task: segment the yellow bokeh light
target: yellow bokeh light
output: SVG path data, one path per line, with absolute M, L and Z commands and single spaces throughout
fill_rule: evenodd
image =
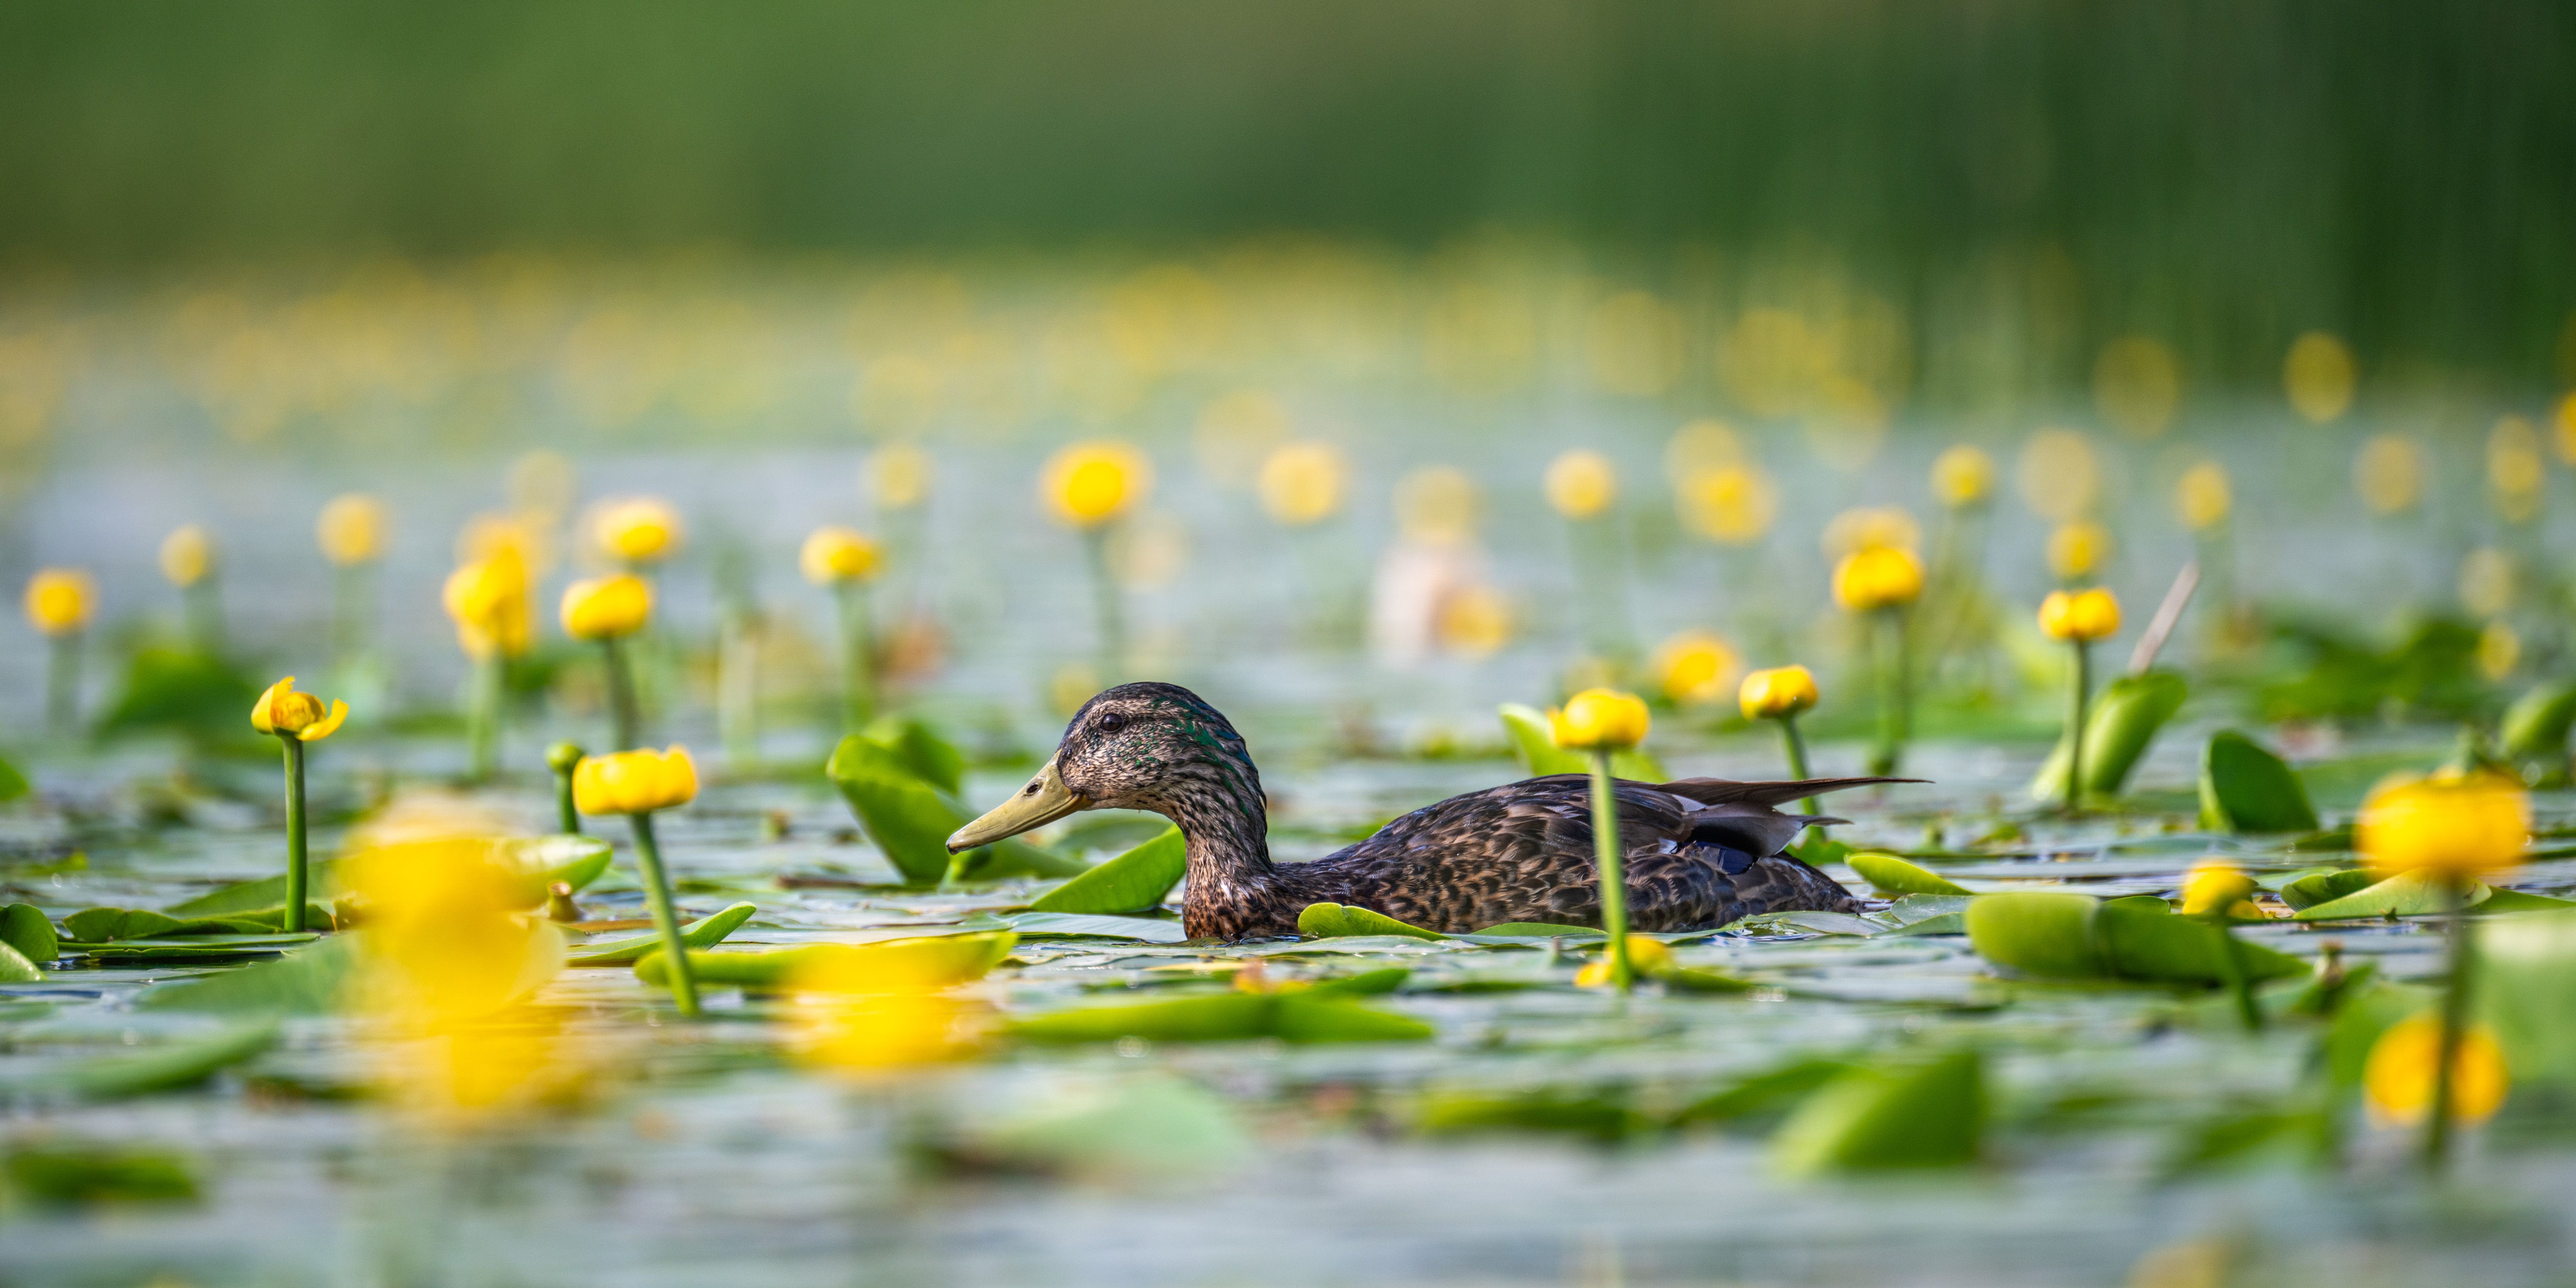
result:
M 2489 618 L 2500 616 L 2511 608 L 2515 597 L 2517 582 L 2513 558 L 2501 549 L 2481 546 L 2463 559 L 2457 578 L 2460 603 L 2472 617 Z
M 1667 393 L 1681 374 L 1684 361 L 1684 328 L 1681 313 L 1648 291 L 1630 290 L 1611 295 L 1592 309 L 1587 325 L 1588 353 L 1593 379 L 1609 393 L 1635 397 L 1649 397 Z
M 2358 370 L 2350 349 L 2341 338 L 2328 332 L 2312 331 L 2297 337 L 2285 358 L 2283 376 L 2285 392 L 2295 412 L 2313 424 L 2326 424 L 2344 415 L 2352 403 Z
M 1437 464 L 1412 471 L 1399 480 L 1395 490 L 1395 507 L 1400 531 L 1407 540 L 1437 544 L 1458 544 L 1473 539 L 1479 511 L 1478 489 L 1472 480 L 1456 468 Z
M 1776 516 L 1777 491 L 1766 474 L 1750 465 L 1731 465 L 1700 470 L 1675 480 L 1676 506 L 1685 525 L 1705 538 L 1725 544 L 1740 545 L 1757 541 L 1767 533 Z
M 1327 443 L 1304 442 L 1281 445 L 1263 461 L 1257 480 L 1257 490 L 1266 513 L 1283 525 L 1294 527 L 1315 524 L 1340 511 L 1349 470 L 1339 450 Z
M 2487 443 L 2487 465 L 2489 481 L 2499 514 L 2511 523 L 2530 522 L 2537 514 L 2547 480 L 2540 435 L 2530 421 L 2520 416 L 2505 416 L 2498 421 L 2491 432 Z
M 2422 501 L 2425 463 L 2421 449 L 2411 438 L 2395 433 L 2381 433 L 2367 440 L 2356 455 L 2354 473 L 2356 490 L 2366 506 L 2376 514 L 2390 516 L 2414 509 Z
M 2026 505 L 2043 517 L 2063 523 L 2091 512 L 2100 490 L 2100 465 L 2090 442 L 2080 433 L 2063 429 L 2045 429 L 2033 434 L 2020 455 L 2016 477 Z
M 2178 481 L 2175 496 L 2176 512 L 2186 528 L 2196 533 L 2207 533 L 2227 521 L 2232 508 L 2232 491 L 2228 474 L 2222 466 L 2212 461 L 2202 461 L 2187 469 Z
M 2105 420 L 2138 437 L 2155 437 L 2171 426 L 2183 393 L 2180 361 L 2168 344 L 2149 336 L 2132 335 L 2118 338 L 2106 345 L 2096 361 L 2094 377 L 2095 405 Z
M 1546 497 L 1553 508 L 1568 519 L 1585 520 L 1597 517 L 1614 505 L 1617 494 L 1617 477 L 1615 468 L 1606 456 L 1593 450 L 1575 449 L 1561 454 L 1549 464 L 1543 480 Z

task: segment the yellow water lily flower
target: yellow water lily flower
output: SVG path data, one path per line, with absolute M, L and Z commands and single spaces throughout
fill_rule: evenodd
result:
M 1094 528 L 1115 519 L 1143 503 L 1151 493 L 1153 481 L 1152 463 L 1140 452 L 1126 443 L 1106 440 L 1069 445 L 1052 456 L 1044 468 L 1041 489 L 1044 498 L 1061 520 L 1079 528 Z
M 259 733 L 293 737 L 304 742 L 320 741 L 337 730 L 349 715 L 346 701 L 334 700 L 326 710 L 322 700 L 314 695 L 293 690 L 295 679 L 290 676 L 282 679 L 265 691 L 255 703 L 251 713 L 251 725 Z
M 2263 913 L 2250 900 L 2257 887 L 2254 879 L 2232 862 L 2213 858 L 2196 863 L 2187 874 L 2182 889 L 2181 912 L 2186 915 L 2203 916 L 2224 911 L 2229 917 L 2259 917 Z
M 576 806 L 583 814 L 598 815 L 643 813 L 690 803 L 698 792 L 698 779 L 693 760 L 685 748 L 675 744 L 660 754 L 646 749 L 585 758 L 575 766 L 573 784 Z
M 679 513 L 666 501 L 655 497 L 638 497 L 604 503 L 595 511 L 592 521 L 593 536 L 603 552 L 628 564 L 652 564 L 674 554 L 685 536 Z
M 889 510 L 909 509 L 926 499 L 933 478 L 934 462 L 924 449 L 910 443 L 895 443 L 882 448 L 870 457 L 869 468 L 878 504 Z
M 1911 551 L 1897 546 L 1873 546 L 1853 551 L 1841 559 L 1832 573 L 1832 596 L 1846 610 L 1858 612 L 1903 606 L 1915 600 L 1923 590 L 1924 572 L 1921 562 Z
M 1551 712 L 1551 728 L 1556 745 L 1567 749 L 1615 751 L 1634 747 L 1643 741 L 1649 730 L 1651 719 L 1647 705 L 1635 695 L 1603 688 L 1591 688 L 1576 694 L 1562 708 Z
M 1984 503 L 1991 495 L 1995 466 L 1990 454 L 1974 446 L 1959 443 L 1945 450 L 1935 460 L 1931 474 L 1932 491 L 1944 507 L 1959 509 Z
M 373 496 L 351 493 L 334 498 L 320 511 L 316 526 L 317 544 L 327 560 L 339 567 L 350 567 L 373 562 L 382 556 L 384 543 L 385 515 L 382 503 Z
M 1820 698 L 1812 673 L 1802 665 L 1790 665 L 1754 671 L 1745 677 L 1738 694 L 1740 710 L 1747 719 L 1780 718 L 1796 715 L 1814 706 Z
M 2063 581 L 2087 577 L 2097 572 L 2110 555 L 2114 543 L 2109 531 L 2101 524 L 2084 519 L 2060 525 L 2051 532 L 2046 545 L 2046 559 L 2052 573 Z
M 2414 1125 L 2429 1117 L 2440 1060 L 2441 1025 L 2437 1016 L 2427 1012 L 2393 1024 L 2375 1040 L 2365 1064 L 2363 1082 L 2366 1099 L 2374 1119 L 2388 1125 Z M 2485 1121 L 2499 1110 L 2509 1094 L 2510 1076 L 2502 1049 L 2491 1028 L 2475 1024 L 2462 1032 L 2451 1062 L 2450 1115 L 2453 1122 L 2472 1124 Z
M 2371 790 L 2356 818 L 2355 843 L 2375 871 L 2391 874 L 2422 870 L 2453 880 L 2469 879 L 2520 864 L 2530 835 L 2529 798 L 2519 784 L 2499 773 L 2441 773 L 2430 777 L 2392 776 Z
M 849 1073 L 876 1073 L 963 1058 L 974 1053 L 981 1041 L 980 1013 L 941 989 L 947 980 L 906 967 L 899 956 L 859 947 L 808 953 L 788 982 L 792 1050 L 807 1063 Z
M 1754 466 L 1738 462 L 1690 470 L 1675 480 L 1676 506 L 1685 524 L 1704 537 L 1726 544 L 1741 545 L 1757 541 L 1767 532 L 1776 517 L 1777 493 L 1768 476 Z
M 56 567 L 41 570 L 30 579 L 25 591 L 23 605 L 28 620 L 38 631 L 48 636 L 63 636 L 87 628 L 95 613 L 95 588 L 88 574 L 80 570 Z
M 2226 521 L 2232 509 L 2232 490 L 2229 477 L 2224 467 L 2213 461 L 2203 461 L 2186 470 L 2177 483 L 2175 501 L 2177 513 L 2187 528 L 2195 533 L 2208 532 Z
M 1720 702 L 1732 690 L 1743 669 L 1740 654 L 1725 637 L 1706 631 L 1684 631 L 1669 638 L 1658 647 L 1651 662 L 1652 672 L 1659 677 L 1660 689 L 1669 700 L 1679 704 L 1696 706 Z
M 2109 590 L 2097 587 L 2077 592 L 2057 591 L 2046 597 L 2038 613 L 2038 623 L 2043 633 L 2053 639 L 2070 642 L 2091 642 L 2106 638 L 2117 632 L 2121 623 L 2121 610 L 2117 598 Z
M 1285 444 L 1275 449 L 1264 460 L 1257 478 L 1257 490 L 1265 511 L 1278 523 L 1295 528 L 1319 522 L 1337 512 L 1342 504 L 1348 470 L 1340 451 L 1326 443 L 1305 442 Z
M 1615 468 L 1607 457 L 1596 451 L 1577 449 L 1562 453 L 1549 464 L 1544 477 L 1544 490 L 1550 505 L 1566 518 L 1577 520 L 1591 519 L 1607 511 L 1616 499 L 1617 483 Z
M 2298 414 L 2313 424 L 2325 424 L 2342 416 L 2352 403 L 2358 370 L 2351 351 L 2341 338 L 2329 332 L 2313 331 L 2298 336 L 2285 357 L 2283 377 L 2285 393 Z
M 173 530 L 164 540 L 159 551 L 159 564 L 166 579 L 173 585 L 182 589 L 193 587 L 214 571 L 217 563 L 216 547 L 210 533 L 202 524 L 190 523 Z
M 460 645 L 469 656 L 479 660 L 493 656 L 516 657 L 527 652 L 533 637 L 533 610 L 525 564 L 514 550 L 504 549 L 487 558 L 473 561 L 458 568 L 443 585 L 443 604 L 458 628 Z
M 575 582 L 566 587 L 560 606 L 561 623 L 567 634 L 578 640 L 599 641 L 623 638 L 641 629 L 648 621 L 653 602 L 653 590 L 643 579 L 630 573 Z
M 881 547 L 866 535 L 843 526 L 825 526 L 813 532 L 801 546 L 799 561 L 802 574 L 815 585 L 865 580 L 874 576 L 883 560 Z
M 1676 963 L 1669 946 L 1662 941 L 1641 935 L 1626 936 L 1627 953 L 1633 973 L 1650 977 L 1659 976 L 1672 970 Z M 1612 982 L 1612 963 L 1606 955 L 1587 963 L 1579 969 L 1573 982 L 1578 987 L 1608 987 Z

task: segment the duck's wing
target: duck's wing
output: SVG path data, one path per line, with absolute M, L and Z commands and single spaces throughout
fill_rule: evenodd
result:
M 1929 780 L 1889 777 L 1849 777 L 1783 781 L 1739 781 L 1698 777 L 1659 784 L 1655 789 L 1692 800 L 1706 806 L 1738 805 L 1768 807 L 1830 792 L 1862 786 L 1895 783 L 1921 783 Z

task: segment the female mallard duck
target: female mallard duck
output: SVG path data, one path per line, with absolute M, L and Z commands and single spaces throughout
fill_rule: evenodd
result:
M 1086 809 L 1109 807 L 1157 812 L 1179 825 L 1187 850 L 1183 929 L 1194 938 L 1230 940 L 1295 933 L 1299 912 L 1318 901 L 1364 907 L 1430 930 L 1461 934 L 1508 922 L 1600 924 L 1588 781 L 1583 775 L 1550 775 L 1451 798 L 1395 820 L 1365 840 L 1314 862 L 1273 864 L 1266 844 L 1266 799 L 1243 739 L 1218 712 L 1184 687 L 1134 682 L 1103 691 L 1076 713 L 1057 751 L 1020 793 L 951 836 L 951 852 L 987 845 Z M 1807 823 L 1845 821 L 1781 814 L 1771 806 L 1816 793 L 1893 779 L 1847 778 L 1756 784 L 1697 778 L 1656 785 L 1621 780 L 1616 787 L 1631 927 L 1640 931 L 1699 930 L 1767 911 L 1852 909 L 1856 903 L 1839 884 L 1781 850 Z

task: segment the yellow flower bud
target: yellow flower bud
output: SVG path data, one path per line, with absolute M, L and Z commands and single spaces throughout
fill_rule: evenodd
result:
M 1932 489 L 1937 499 L 1946 507 L 1957 509 L 1984 503 L 1991 494 L 1995 463 L 1985 451 L 1973 446 L 1961 444 L 1948 448 L 1936 458 L 1931 475 Z
M 2367 797 L 2356 819 L 2355 843 L 2374 870 L 2391 874 L 2422 870 L 2452 879 L 2466 879 L 2519 864 L 2529 837 L 2529 802 L 2520 785 L 2501 775 L 2482 772 L 2417 778 L 2401 775 L 2382 781 Z
M 1920 596 L 1925 575 L 1921 563 L 1910 550 L 1892 546 L 1876 546 L 1859 549 L 1841 558 L 1832 575 L 1832 592 L 1836 602 L 1848 611 L 1860 612 L 1905 605 Z
M 1629 935 L 1626 940 L 1626 947 L 1632 972 L 1637 976 L 1654 977 L 1670 972 L 1676 964 L 1669 946 L 1662 941 L 1640 935 Z M 1605 951 L 1604 955 L 1589 962 L 1578 971 L 1574 981 L 1577 987 L 1608 987 L 1611 982 L 1611 963 Z
M 372 562 L 380 558 L 383 550 L 385 518 L 382 503 L 372 496 L 352 493 L 335 498 L 324 507 L 317 520 L 317 542 L 326 559 L 337 566 L 348 567 Z
M 443 604 L 458 628 L 460 645 L 469 656 L 479 660 L 496 655 L 512 657 L 524 655 L 532 640 L 533 608 L 524 564 L 514 550 L 504 549 L 490 558 L 470 562 L 455 570 L 443 587 Z
M 2038 613 L 2040 629 L 2052 639 L 2071 642 L 2093 642 L 2109 637 L 2120 629 L 2121 611 L 2117 599 L 2109 590 L 2098 587 L 2077 592 L 2057 591 L 2046 597 Z
M 2260 916 L 2260 910 L 2249 901 L 2257 886 L 2254 880 L 2235 864 L 2222 859 L 2208 859 L 2194 865 L 2186 876 L 2183 886 L 2181 912 L 2186 915 L 2201 916 L 2223 913 L 2229 916 Z
M 1741 463 L 1692 470 L 1675 481 L 1677 507 L 1684 522 L 1700 535 L 1720 543 L 1740 545 L 1758 540 L 1767 532 L 1776 515 L 1777 497 L 1770 480 L 1759 470 Z
M 1650 715 L 1646 704 L 1634 695 L 1596 687 L 1576 694 L 1561 709 L 1551 712 L 1552 735 L 1558 746 L 1569 749 L 1613 751 L 1631 748 L 1642 742 L 1650 727 Z
M 1921 527 L 1909 512 L 1899 507 L 1856 507 L 1837 514 L 1826 526 L 1821 536 L 1821 548 L 1830 559 L 1872 548 L 1892 547 L 1910 551 L 1917 549 L 1921 541 Z
M 1819 693 L 1811 673 L 1803 666 L 1792 665 L 1755 671 L 1746 676 L 1739 690 L 1739 707 L 1746 719 L 1783 718 L 1796 715 L 1814 706 L 1819 701 Z
M 565 632 L 577 640 L 598 641 L 622 638 L 640 630 L 648 621 L 654 597 L 649 583 L 630 573 L 602 578 L 579 581 L 567 586 L 560 604 L 560 619 Z
M 2374 1043 L 2364 1066 L 2364 1093 L 2374 1119 L 2388 1125 L 2415 1125 L 2430 1115 L 2437 1070 L 2440 1064 L 2441 1026 L 2437 1016 L 2426 1012 L 2389 1026 Z M 2491 1028 L 2474 1024 L 2463 1031 L 2453 1055 L 2449 1105 L 2453 1122 L 2475 1124 L 2493 1116 L 2508 1097 L 2510 1076 L 2503 1052 Z
M 2089 521 L 2077 521 L 2058 526 L 2049 536 L 2046 552 L 2047 561 L 2052 572 L 2062 580 L 2086 577 L 2098 571 L 2110 554 L 2113 544 L 2110 534 L 2102 525 Z
M 676 510 L 660 498 L 642 497 L 605 503 L 594 512 L 591 530 L 600 549 L 610 557 L 631 564 L 652 564 L 676 552 L 684 537 L 683 525 Z
M 1434 636 L 1442 649 L 1466 658 L 1479 659 L 1495 654 L 1511 641 L 1513 626 L 1510 606 L 1502 595 L 1487 585 L 1473 584 L 1455 588 L 1441 598 L 1434 617 Z
M 692 802 L 699 788 L 693 760 L 684 748 L 675 744 L 665 752 L 637 750 L 584 758 L 574 769 L 573 786 L 576 806 L 582 813 L 594 815 L 643 813 Z
M 251 713 L 251 725 L 259 733 L 293 737 L 305 742 L 322 740 L 337 730 L 346 719 L 349 710 L 345 701 L 333 701 L 326 713 L 322 700 L 313 695 L 293 690 L 294 676 L 281 679 L 265 691 L 255 703 Z
M 1340 509 L 1347 471 L 1342 455 L 1330 445 L 1319 443 L 1290 443 L 1277 448 L 1265 459 L 1258 474 L 1257 490 L 1265 510 L 1275 521 L 1288 526 L 1306 526 L 1329 517 Z
M 2206 532 L 2225 522 L 2232 510 L 2232 491 L 2229 478 L 2224 468 L 2215 462 L 2203 461 L 2188 469 L 2178 481 L 2175 500 L 2178 514 L 2185 526 L 2193 532 Z
M 1056 453 L 1046 464 L 1042 481 L 1042 495 L 1060 519 L 1078 528 L 1094 528 L 1116 519 L 1142 503 L 1150 494 L 1154 477 L 1150 461 L 1133 447 L 1115 440 L 1073 444 Z
M 846 527 L 828 526 L 813 531 L 800 550 L 800 568 L 810 582 L 821 585 L 872 578 L 880 567 L 882 556 L 881 546 L 865 535 Z
M 1609 460 L 1599 452 L 1577 449 L 1560 454 L 1549 466 L 1544 477 L 1544 488 L 1549 504 L 1565 517 L 1576 520 L 1591 519 L 1605 512 L 1616 500 L 1617 485 L 1615 469 Z
M 24 611 L 31 624 L 44 635 L 59 636 L 82 630 L 91 622 L 95 611 L 95 590 L 89 575 L 79 570 L 58 567 L 43 569 L 32 577 L 25 590 Z
M 1661 690 L 1669 700 L 1685 705 L 1704 705 L 1721 701 L 1734 686 L 1742 668 L 1740 656 L 1727 639 L 1705 631 L 1685 631 L 1666 640 L 1656 651 L 1652 660 L 1652 671 L 1659 677 Z
M 172 531 L 165 539 L 159 550 L 159 562 L 166 579 L 174 586 L 184 589 L 194 586 L 215 570 L 217 559 L 215 545 L 208 531 L 200 524 L 190 523 Z

